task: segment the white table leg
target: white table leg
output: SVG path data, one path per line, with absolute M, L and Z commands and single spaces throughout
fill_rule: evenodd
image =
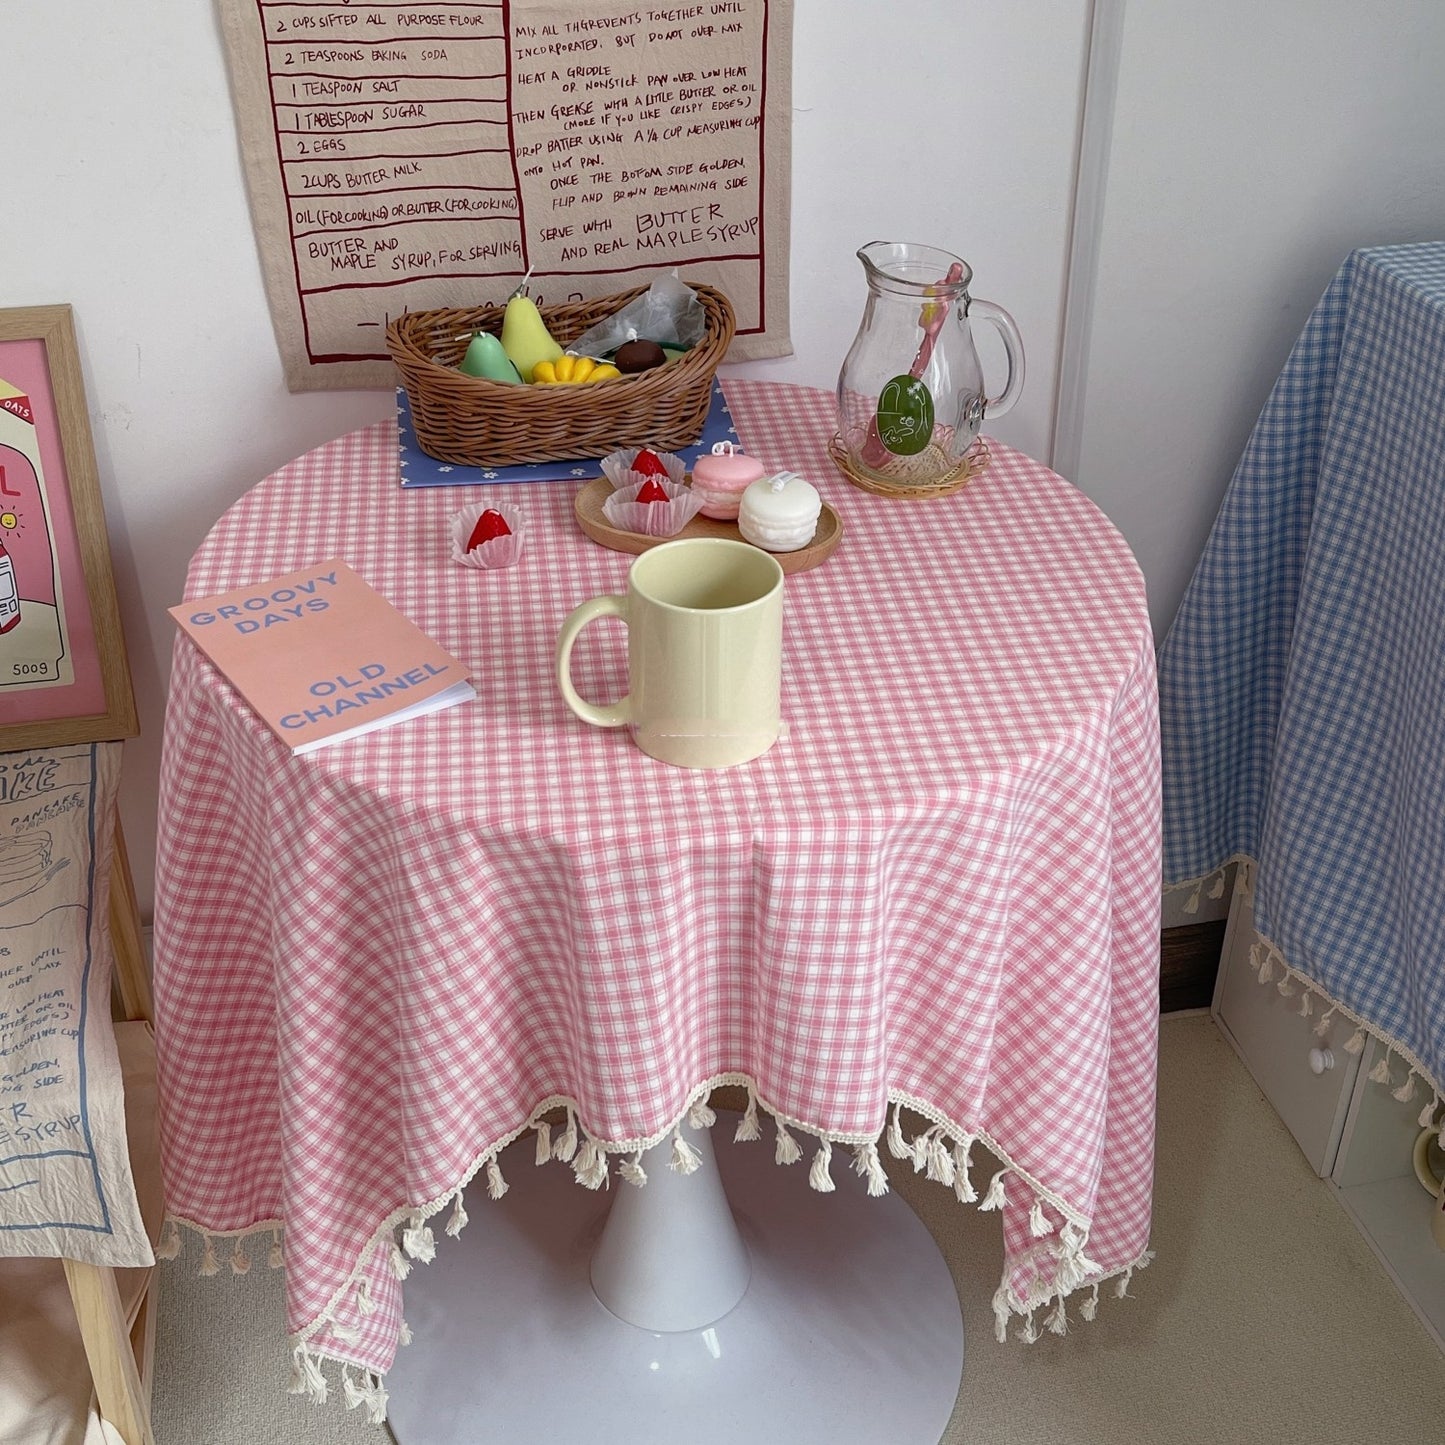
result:
M 803 1166 L 776 1167 L 770 1143 L 730 1144 L 734 1118 L 720 1116 L 715 1159 L 707 1131 L 686 1131 L 704 1163 L 690 1176 L 669 1170 L 670 1142 L 643 1156 L 649 1183 L 639 1190 L 612 1173 L 611 1198 L 582 1189 L 563 1166 L 532 1167 L 529 1153 L 504 1162 L 510 1189 L 504 1200 L 468 1199 L 471 1222 L 456 1241 L 441 1241 L 436 1262 L 413 1270 L 404 1287 L 405 1313 L 414 1335 L 388 1377 L 390 1427 L 399 1445 L 549 1445 L 574 1436 L 599 1445 L 735 1445 L 757 1438 L 812 1445 L 937 1445 L 956 1401 L 964 1356 L 961 1312 L 946 1264 L 927 1230 L 897 1195 L 871 1199 L 840 1149 L 834 1158 L 835 1192 L 812 1191 Z

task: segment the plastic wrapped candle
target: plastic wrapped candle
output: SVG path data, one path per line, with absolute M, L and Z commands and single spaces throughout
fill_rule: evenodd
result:
M 755 458 L 745 455 L 729 441 L 715 443 L 711 452 L 698 458 L 693 467 L 692 487 L 702 500 L 701 510 L 704 515 L 723 520 L 735 520 L 738 516 L 742 494 L 748 486 L 764 477 L 766 469 Z
M 821 510 L 821 500 L 816 488 L 795 473 L 784 471 L 749 485 L 742 495 L 738 519 L 739 531 L 745 540 L 767 551 L 786 552 L 798 550 L 813 540 Z

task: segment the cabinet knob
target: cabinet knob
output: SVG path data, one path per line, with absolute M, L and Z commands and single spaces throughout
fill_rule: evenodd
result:
M 1321 1075 L 1334 1068 L 1335 1060 L 1332 1049 L 1315 1047 L 1310 1049 L 1308 1059 L 1310 1070 L 1316 1075 Z

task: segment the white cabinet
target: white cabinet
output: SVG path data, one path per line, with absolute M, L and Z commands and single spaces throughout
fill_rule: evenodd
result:
M 1262 985 L 1250 962 L 1251 948 L 1258 940 L 1253 927 L 1253 908 L 1247 895 L 1235 891 L 1224 943 L 1213 1005 L 1215 1020 L 1300 1146 L 1312 1166 L 1323 1178 L 1332 1172 L 1361 1061 L 1342 1047 L 1352 1030 L 1342 1019 L 1325 1041 L 1312 1032 L 1321 1010 L 1307 1017 L 1300 1014 L 1301 985 L 1292 983 L 1287 997 L 1279 992 L 1277 978 Z
M 1430 1230 L 1431 1200 L 1415 1178 L 1411 1157 L 1426 1093 L 1404 1102 L 1395 1099 L 1390 1087 L 1368 1078 L 1385 1050 L 1372 1038 L 1357 1057 L 1343 1047 L 1354 1030 L 1349 1020 L 1338 1015 L 1327 1040 L 1312 1031 L 1322 1012 L 1318 998 L 1311 1017 L 1300 1016 L 1300 984 L 1294 983 L 1289 998 L 1279 994 L 1278 977 L 1262 985 L 1250 963 L 1251 948 L 1257 941 L 1249 898 L 1235 893 L 1212 1007 L 1215 1020 L 1300 1146 L 1313 1168 L 1324 1178 L 1441 1349 L 1445 1351 L 1445 1253 L 1435 1245 Z M 1402 1083 L 1406 1068 L 1396 1059 L 1393 1082 Z

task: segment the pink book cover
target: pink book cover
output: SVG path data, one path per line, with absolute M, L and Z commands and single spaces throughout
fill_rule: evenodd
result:
M 293 753 L 302 753 L 476 697 L 463 664 L 435 643 L 343 561 L 334 559 L 270 580 L 169 608 L 171 615 Z

